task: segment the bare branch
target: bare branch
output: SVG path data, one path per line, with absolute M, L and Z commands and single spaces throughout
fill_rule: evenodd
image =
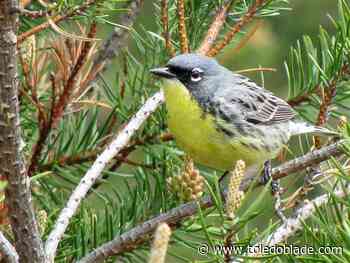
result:
M 152 234 L 159 223 L 166 223 L 170 226 L 176 228 L 179 222 L 187 218 L 192 216 L 198 212 L 198 202 L 191 202 L 182 205 L 169 211 L 170 212 L 163 213 L 139 225 L 108 242 L 98 247 L 89 254 L 79 261 L 79 263 L 87 263 L 100 262 L 112 255 L 116 255 L 127 251 L 131 251 L 141 244 L 149 240 L 148 236 Z M 290 175 L 291 173 L 299 171 L 312 164 L 319 163 L 333 156 L 339 155 L 343 153 L 342 146 L 343 141 L 310 153 L 277 167 L 272 170 L 272 174 L 273 178 L 281 178 Z M 204 209 L 214 206 L 214 202 L 210 197 L 206 196 L 199 201 L 201 208 Z M 249 185 L 254 178 L 249 178 L 244 180 L 245 182 L 241 185 L 240 190 L 245 191 L 248 189 Z
M 48 256 L 49 262 L 53 262 L 56 252 L 58 244 L 68 226 L 70 220 L 75 213 L 81 202 L 100 175 L 106 166 L 128 143 L 130 139 L 148 117 L 152 113 L 156 110 L 159 105 L 164 101 L 164 96 L 163 92 L 158 92 L 146 101 L 146 102 L 123 129 L 119 133 L 114 140 L 110 143 L 102 154 L 96 159 L 94 163 L 87 172 L 71 195 L 65 207 L 60 213 L 53 229 L 49 235 L 45 245 L 45 250 Z
M 5 192 L 5 200 L 9 210 L 10 220 L 15 239 L 15 246 L 21 262 L 45 262 L 45 257 L 43 247 L 34 213 L 29 182 L 20 148 L 21 142 L 21 137 L 18 98 L 18 87 L 17 54 L 17 31 L 18 17 L 17 13 L 10 11 L 18 8 L 18 1 L 14 0 L 4 0 L 0 2 L 0 107 L 0 174 L 6 178 L 8 182 Z
M 0 230 L 0 251 L 2 258 L 2 260 L 6 263 L 18 263 L 19 261 L 19 257 L 15 249 L 12 245 L 6 238 Z

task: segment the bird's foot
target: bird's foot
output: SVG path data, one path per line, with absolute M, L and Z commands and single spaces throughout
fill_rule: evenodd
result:
M 272 176 L 271 173 L 272 170 L 271 165 L 271 161 L 269 160 L 264 163 L 263 173 L 260 178 L 260 182 L 262 185 L 266 185 L 270 180 Z
M 229 171 L 225 171 L 221 176 L 218 181 L 219 189 L 222 200 L 225 200 L 224 190 L 223 192 L 224 187 L 223 183 L 225 178 L 229 175 L 230 172 Z
M 271 193 L 274 198 L 275 202 L 274 203 L 274 208 L 277 215 L 284 223 L 286 220 L 286 218 L 283 212 L 281 197 L 282 192 L 283 194 L 283 189 L 281 188 L 279 180 L 275 180 L 272 178 L 272 174 L 271 161 L 269 160 L 264 163 L 264 169 L 263 174 L 260 179 L 261 184 L 267 184 L 270 180 L 271 178 Z

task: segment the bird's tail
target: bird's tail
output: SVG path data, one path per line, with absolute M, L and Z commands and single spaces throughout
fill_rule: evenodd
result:
M 339 135 L 339 133 L 328 129 L 323 127 L 315 126 L 305 122 L 298 122 L 292 121 L 294 122 L 290 122 L 290 127 L 289 127 L 291 134 L 292 135 L 296 135 L 307 134 L 307 133 L 323 135 L 330 136 L 334 136 Z

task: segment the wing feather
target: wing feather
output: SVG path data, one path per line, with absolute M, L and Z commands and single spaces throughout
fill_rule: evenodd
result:
M 226 89 L 218 94 L 215 100 L 221 110 L 218 115 L 228 122 L 237 122 L 237 119 L 243 119 L 249 123 L 256 124 L 268 124 L 287 121 L 292 119 L 295 117 L 295 113 L 288 103 L 282 99 L 273 95 L 271 92 L 262 88 L 244 76 L 234 74 L 233 89 Z

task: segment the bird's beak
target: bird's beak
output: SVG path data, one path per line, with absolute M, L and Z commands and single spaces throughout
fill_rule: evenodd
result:
M 150 70 L 151 73 L 164 78 L 175 78 L 176 76 L 175 74 L 171 73 L 167 67 L 162 67 L 164 68 L 155 68 Z

